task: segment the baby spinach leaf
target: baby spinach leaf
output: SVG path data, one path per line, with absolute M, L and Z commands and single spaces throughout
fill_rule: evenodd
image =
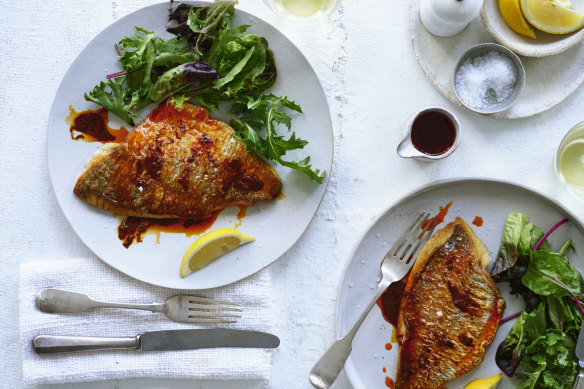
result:
M 557 297 L 564 296 L 574 296 L 580 294 L 584 291 L 584 280 L 578 270 L 571 266 L 566 257 L 553 252 L 545 252 L 540 250 L 534 252 L 532 258 L 526 271 L 522 278 L 522 283 L 535 293 L 544 296 L 553 296 Z
M 518 247 L 522 236 L 522 232 L 524 228 L 524 223 L 528 222 L 528 217 L 518 212 L 514 212 L 509 214 L 504 228 L 502 240 L 498 256 L 491 274 L 493 277 L 497 276 L 515 265 L 519 257 L 519 251 Z

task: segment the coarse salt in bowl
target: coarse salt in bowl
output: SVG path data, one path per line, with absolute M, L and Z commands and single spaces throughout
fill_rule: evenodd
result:
M 519 58 L 508 49 L 500 45 L 492 43 L 484 43 L 472 47 L 464 53 L 458 61 L 455 67 L 453 80 L 455 93 L 462 105 L 475 112 L 483 114 L 489 114 L 503 111 L 511 106 L 522 92 L 525 82 L 525 71 Z

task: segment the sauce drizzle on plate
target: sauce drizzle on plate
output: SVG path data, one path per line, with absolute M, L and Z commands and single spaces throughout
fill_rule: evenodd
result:
M 125 248 L 129 248 L 129 246 L 135 242 L 142 242 L 144 234 L 150 230 L 157 234 L 157 243 L 159 243 L 160 232 L 164 232 L 185 233 L 187 237 L 197 234 L 201 234 L 207 230 L 212 226 L 220 212 L 215 212 L 210 218 L 200 221 L 196 221 L 191 219 L 177 218 L 168 218 L 162 219 L 148 218 L 129 216 L 122 219 L 118 228 L 118 238 L 122 241 Z
M 70 114 L 66 119 L 66 123 L 70 126 L 69 131 L 73 140 L 82 140 L 88 142 L 115 143 L 119 143 L 123 142 L 129 132 L 124 126 L 117 129 L 109 128 L 109 122 L 108 111 L 103 109 L 93 110 L 86 110 L 78 113 L 72 106 L 69 106 Z
M 402 280 L 394 282 L 386 289 L 377 302 L 377 303 L 381 310 L 384 319 L 395 327 L 397 326 L 397 320 L 399 313 L 403 290 L 405 286 L 407 275 Z
M 483 225 L 483 221 L 482 217 L 478 216 L 475 216 L 474 220 L 473 220 L 472 224 L 478 227 L 481 227 Z

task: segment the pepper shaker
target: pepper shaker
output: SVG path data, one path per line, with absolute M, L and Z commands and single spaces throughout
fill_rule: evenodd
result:
M 483 4 L 483 0 L 422 0 L 420 8 L 420 18 L 425 28 L 431 33 L 438 36 L 445 37 L 452 36 L 460 32 L 478 15 Z

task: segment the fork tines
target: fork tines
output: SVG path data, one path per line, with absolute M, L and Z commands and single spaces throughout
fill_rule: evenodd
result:
M 435 218 L 430 218 L 430 212 L 423 212 L 400 237 L 390 252 L 391 255 L 402 260 L 406 259 L 406 263 L 408 263 L 414 258 L 416 258 L 420 250 L 432 235 L 436 226 Z M 417 227 L 418 225 L 422 229 L 421 233 Z
M 206 324 L 225 323 L 235 323 L 237 319 L 242 316 L 225 312 L 242 312 L 242 310 L 232 306 L 241 306 L 239 304 L 217 299 L 195 296 L 191 296 L 188 301 L 188 305 L 189 315 L 188 313 L 189 322 L 194 323 Z

